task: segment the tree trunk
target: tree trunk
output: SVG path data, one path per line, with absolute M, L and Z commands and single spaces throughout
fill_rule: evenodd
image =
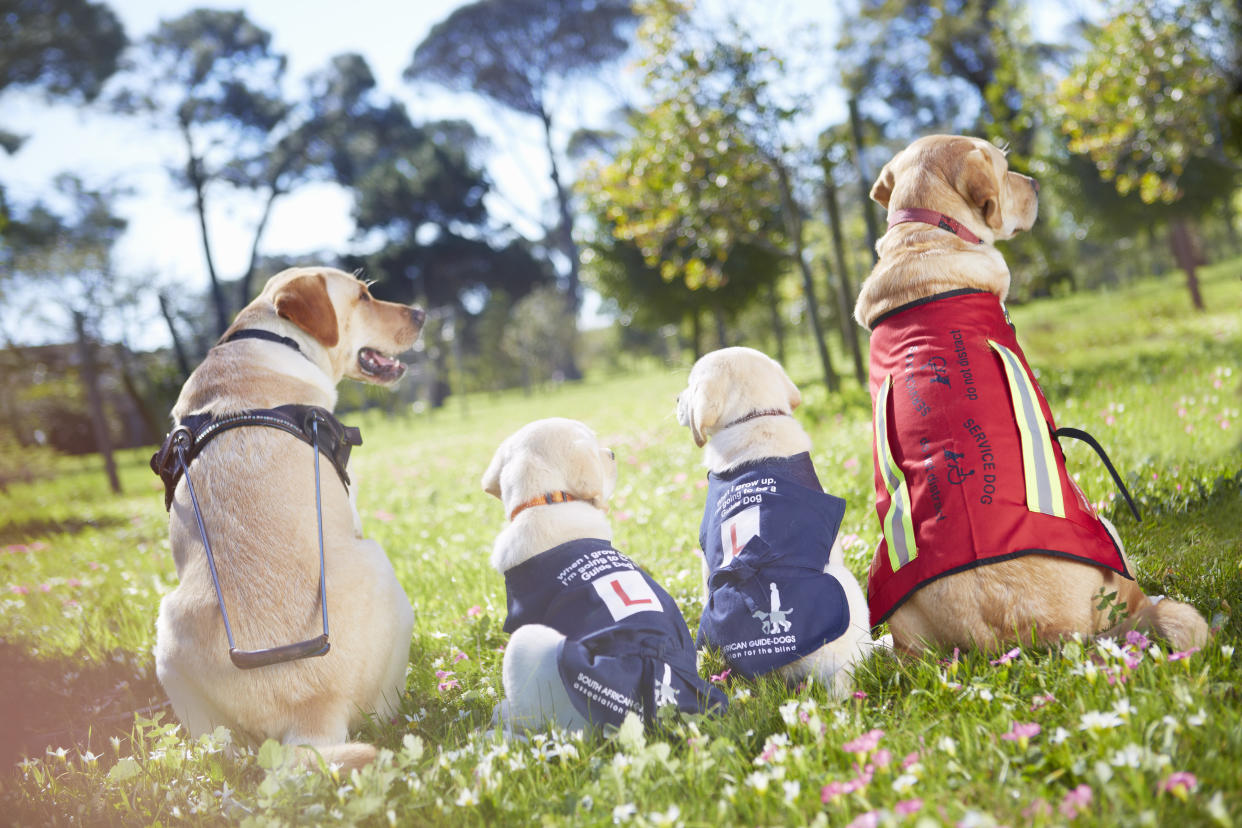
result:
M 257 225 L 252 241 L 247 269 L 239 280 L 237 308 L 242 308 L 249 304 L 252 280 L 256 269 L 260 245 L 276 199 L 283 194 L 274 184 L 269 191 L 260 220 Z
M 189 377 L 191 370 L 184 346 L 176 329 L 166 291 L 161 289 L 158 293 L 158 299 L 161 313 L 169 330 L 173 345 L 174 353 L 183 383 Z
M 846 346 L 852 357 L 855 376 L 861 386 L 867 387 L 867 376 L 862 357 L 858 327 L 853 320 L 852 307 L 854 300 L 854 290 L 850 280 L 844 247 L 839 209 L 831 165 L 825 156 L 822 163 L 824 174 L 824 194 L 838 273 L 837 288 L 837 295 L 841 316 L 841 327 Z
M 729 344 L 725 315 L 719 304 L 714 304 L 712 308 L 712 314 L 716 329 L 718 348 L 726 348 Z
M 768 302 L 771 315 L 772 329 L 775 341 L 778 362 L 785 364 L 786 360 L 785 342 L 783 321 L 780 313 L 779 298 L 775 288 L 775 280 L 770 280 L 767 285 Z
M 803 225 L 801 211 L 794 199 L 787 169 L 779 159 L 769 159 L 777 175 L 782 201 L 782 211 L 793 248 L 792 253 L 801 271 L 808 313 L 817 350 L 823 370 L 826 386 L 831 393 L 839 390 L 839 378 L 832 365 L 825 341 L 815 292 L 813 275 L 804 254 Z
M 1197 277 L 1197 267 L 1200 263 L 1200 256 L 1189 219 L 1175 218 L 1170 221 L 1170 245 L 1173 256 L 1178 265 L 1186 274 L 1188 288 L 1193 308 L 1197 311 L 1204 311 L 1204 306 Z
M 848 103 L 853 147 L 853 158 L 858 175 L 861 194 L 860 201 L 865 221 L 869 246 L 874 262 L 879 261 L 876 246 L 879 236 L 874 208 L 870 196 L 872 178 L 868 175 L 863 162 L 863 147 L 862 128 L 856 99 L 851 98 Z
M 201 159 L 196 155 L 188 126 L 182 123 L 182 133 L 187 149 L 186 173 L 194 191 L 196 210 L 200 228 L 200 235 L 210 282 L 211 293 L 216 317 L 217 335 L 221 335 L 227 329 L 230 317 L 228 305 L 216 271 L 210 245 L 206 215 L 205 190 L 206 182 Z
M 93 350 L 86 334 L 84 316 L 79 312 L 74 312 L 74 322 L 77 335 L 77 348 L 81 369 L 81 376 L 87 396 L 89 411 L 97 449 L 104 459 L 105 469 L 111 490 L 115 494 L 120 494 L 122 490 L 113 456 L 110 438 L 98 382 L 98 376 L 95 364 Z
M 562 370 L 567 380 L 579 380 L 583 377 L 576 361 L 576 353 L 578 345 L 577 328 L 577 315 L 581 305 L 580 266 L 577 246 L 572 234 L 573 224 L 568 194 L 562 182 L 552 138 L 551 115 L 541 108 L 540 116 L 544 126 L 545 145 L 550 163 L 550 176 L 554 187 L 559 215 L 559 225 L 556 232 L 563 254 L 567 257 L 569 270 L 566 289 L 566 301 L 571 329 L 570 344 Z
M 132 351 L 123 343 L 118 343 L 116 347 L 119 353 L 118 370 L 125 390 L 139 416 L 142 421 L 145 433 L 142 438 L 145 442 L 157 442 L 164 429 L 160 426 L 146 401 L 139 391 L 132 369 Z
M 702 356 L 701 339 L 702 334 L 700 314 L 698 310 L 690 310 L 691 327 L 692 349 L 695 362 Z

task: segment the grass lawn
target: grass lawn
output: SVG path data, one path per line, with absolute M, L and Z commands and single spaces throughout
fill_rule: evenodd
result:
M 1116 523 L 1145 590 L 1193 602 L 1218 631 L 1203 651 L 1173 654 L 1163 642 L 1070 642 L 1051 651 L 1022 649 L 999 659 L 943 653 L 915 661 L 875 657 L 862 669 L 853 699 L 834 703 L 820 688 L 722 679 L 732 707 L 721 719 L 667 719 L 655 733 L 628 726 L 607 737 L 548 731 L 505 743 L 489 733 L 491 710 L 499 699 L 505 601 L 503 581 L 486 563 L 503 511 L 478 482 L 495 446 L 518 426 L 542 416 L 569 416 L 588 422 L 617 453 L 621 472 L 611 508 L 616 546 L 650 570 L 678 600 L 693 630 L 702 607 L 695 550 L 705 488 L 700 453 L 672 414 L 688 365 L 545 391 L 456 399 L 428 416 L 384 420 L 376 411 L 344 418 L 365 434 L 351 461 L 365 532 L 383 544 L 417 612 L 405 699 L 395 721 L 368 723 L 360 736 L 385 747 L 376 765 L 353 775 L 293 771 L 277 744 L 255 745 L 225 731 L 194 741 L 179 731 L 154 676 L 152 651 L 157 603 L 175 582 L 159 482 L 145 465 L 150 449 L 121 455 L 122 496 L 108 495 L 97 458 L 43 459 L 35 482 L 11 484 L 0 498 L 0 812 L 17 824 L 265 823 L 759 825 L 1229 825 L 1242 823 L 1242 672 L 1235 651 L 1242 629 L 1242 260 L 1203 271 L 1207 314 L 1192 314 L 1179 276 L 1147 281 L 1118 292 L 1075 296 L 1012 309 L 1021 342 L 1059 421 L 1094 432 L 1121 471 L 1144 512 L 1138 524 L 1115 496 L 1106 471 L 1088 448 L 1067 444 L 1070 467 L 1087 493 Z M 873 502 L 869 401 L 863 388 L 828 397 L 808 352 L 790 360 L 806 401 L 797 415 L 813 436 L 815 464 L 828 490 L 847 499 L 848 561 L 862 581 L 879 532 Z M 721 674 L 724 664 L 709 654 L 704 674 Z

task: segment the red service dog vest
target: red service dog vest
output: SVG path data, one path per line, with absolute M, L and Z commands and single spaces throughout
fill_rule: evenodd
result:
M 1119 549 L 1079 488 L 1068 475 L 1050 409 L 1027 363 L 1000 301 L 993 294 L 968 289 L 940 294 L 893 310 L 874 321 L 870 347 L 870 389 L 873 403 L 876 504 L 883 534 L 869 570 L 868 595 L 872 627 L 882 623 L 911 593 L 931 580 L 970 568 L 1035 553 L 1075 559 L 1129 576 Z

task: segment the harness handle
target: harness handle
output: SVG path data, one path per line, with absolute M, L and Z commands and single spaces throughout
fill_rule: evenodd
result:
M 316 505 L 317 514 L 320 569 L 320 600 L 322 612 L 323 634 L 304 641 L 253 651 L 237 649 L 217 573 L 214 556 L 188 469 L 186 452 L 194 442 L 193 433 L 182 425 L 171 436 L 170 445 L 176 456 L 180 471 L 184 475 L 207 558 L 209 569 L 225 629 L 231 662 L 240 669 L 251 669 L 299 659 L 326 655 L 330 650 L 326 595 L 326 579 L 325 574 L 318 436 L 319 415 L 312 418 L 311 426 L 313 437 L 312 448 L 315 460 Z
M 1104 449 L 1096 439 L 1089 433 L 1083 430 L 1071 427 L 1062 427 L 1052 431 L 1052 436 L 1057 439 L 1063 436 L 1073 438 L 1085 443 L 1095 451 L 1105 466 L 1137 521 L 1142 522 L 1140 513 L 1131 495 Z

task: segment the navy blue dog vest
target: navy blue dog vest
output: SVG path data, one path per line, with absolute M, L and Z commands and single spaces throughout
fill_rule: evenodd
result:
M 728 708 L 724 693 L 708 684 L 698 675 L 695 650 L 686 622 L 670 595 L 627 557 L 614 549 L 607 540 L 580 538 L 542 553 L 505 572 L 508 614 L 503 630 L 510 633 L 527 624 L 545 624 L 566 636 L 557 657 L 561 679 L 577 711 L 595 725 L 619 725 L 630 710 L 639 714 L 650 725 L 658 708 L 670 703 L 685 713 L 701 713 L 714 707 L 718 713 Z
M 842 584 L 824 571 L 844 513 L 845 500 L 823 492 L 807 452 L 787 458 L 774 458 L 743 465 L 722 476 L 708 474 L 708 495 L 699 539 L 709 570 L 707 603 L 701 616 L 697 645 L 719 647 L 731 668 L 748 677 L 765 674 L 807 655 L 843 634 L 850 623 L 848 604 Z

